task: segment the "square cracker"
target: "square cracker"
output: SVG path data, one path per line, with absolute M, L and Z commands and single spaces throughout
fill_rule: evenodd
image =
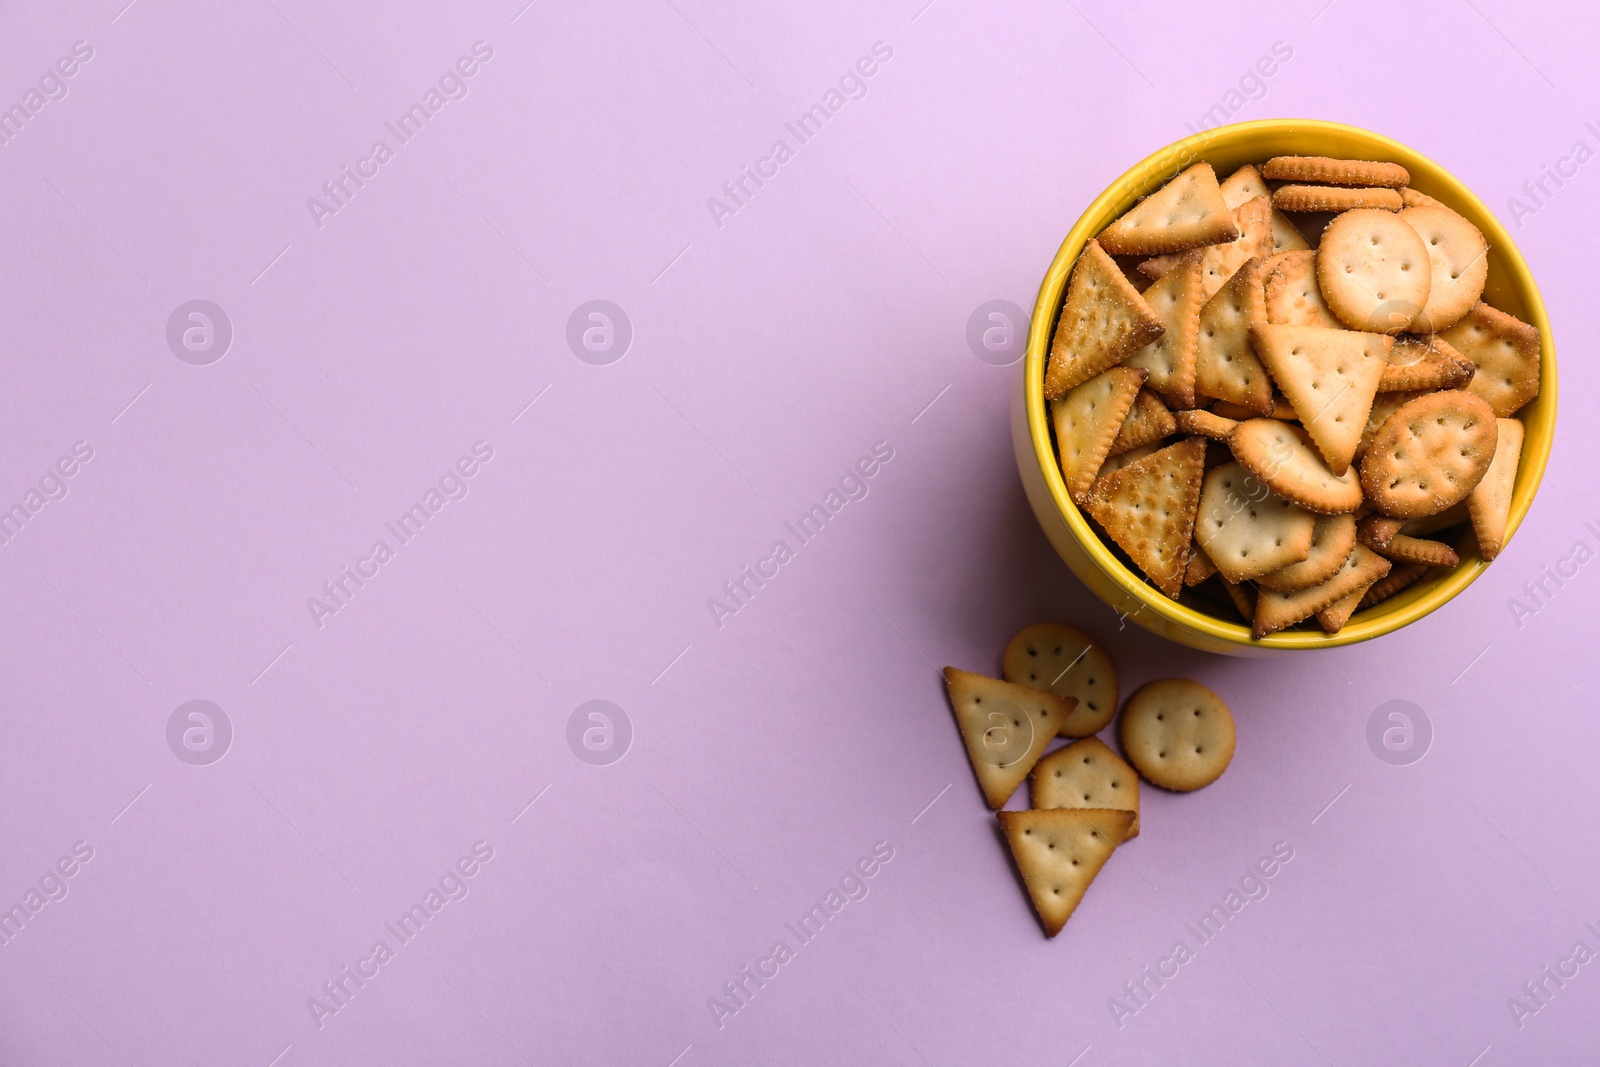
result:
M 1082 899 L 1088 887 L 1120 842 L 1125 839 L 1134 818 L 1134 812 L 1109 809 L 1064 808 L 1056 809 L 998 812 L 998 816 L 1014 860 L 1048 936 L 1053 937 L 1061 930 Z
M 1163 448 L 1095 482 L 1081 505 L 1164 594 L 1176 600 L 1181 592 L 1192 538 L 1206 451 L 1206 439 L 1197 437 Z
M 1127 834 L 1129 838 L 1139 835 L 1139 792 L 1138 773 L 1097 737 L 1085 737 L 1039 760 L 1030 776 L 1030 806 L 1035 809 L 1072 808 L 1104 808 L 1130 811 L 1135 815 Z
M 1498 417 L 1509 417 L 1538 395 L 1540 387 L 1540 336 L 1537 328 L 1480 301 L 1455 325 L 1441 333 L 1444 340 L 1476 366 L 1476 372 L 1466 388 L 1486 401 Z
M 988 805 L 995 810 L 1003 806 L 1031 770 L 1076 704 L 1076 698 L 1062 698 L 1050 693 L 947 666 L 944 671 L 947 694 L 976 777 Z
M 1206 474 L 1194 527 L 1194 537 L 1226 582 L 1240 583 L 1309 558 L 1317 518 L 1312 513 L 1274 494 L 1242 465 L 1235 461 L 1218 466 Z
M 1251 258 L 1242 265 L 1201 311 L 1196 349 L 1195 388 L 1199 395 L 1238 404 L 1259 415 L 1270 415 L 1272 408 L 1272 380 L 1255 353 L 1251 338 L 1251 328 L 1267 322 L 1262 283 L 1262 258 Z
M 1070 495 L 1077 502 L 1088 489 L 1108 456 L 1146 377 L 1145 370 L 1125 367 L 1113 367 L 1072 388 L 1061 398 L 1051 401 L 1051 415 L 1056 435 L 1060 467 Z
M 1101 232 L 1098 239 L 1102 247 L 1115 254 L 1139 254 L 1150 255 L 1175 252 L 1236 238 L 1239 232 L 1209 164 L 1203 162 L 1194 164 L 1138 203 Z
M 1360 442 L 1394 339 L 1387 335 L 1287 325 L 1263 325 L 1252 330 L 1252 339 L 1257 353 L 1336 476 L 1343 476 L 1350 466 Z
M 1089 241 L 1074 266 L 1063 307 L 1053 340 L 1045 381 L 1045 396 L 1052 399 L 1121 361 L 1161 335 L 1166 328 L 1115 263 L 1094 240 Z
M 1204 302 L 1200 252 L 1192 252 L 1182 255 L 1176 267 L 1147 287 L 1142 294 L 1146 302 L 1163 323 L 1165 330 L 1160 336 L 1127 358 L 1124 365 L 1145 368 L 1150 375 L 1147 385 L 1175 407 L 1185 408 L 1194 406 L 1195 351 L 1200 311 Z

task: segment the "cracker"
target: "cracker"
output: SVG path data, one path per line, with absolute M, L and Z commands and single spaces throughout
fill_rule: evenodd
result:
M 1405 167 L 1397 163 L 1342 159 L 1319 156 L 1279 156 L 1268 160 L 1262 167 L 1262 175 L 1268 179 L 1295 182 L 1313 182 L 1344 186 L 1401 188 L 1409 185 L 1410 177 Z
M 1162 449 L 1093 484 L 1082 506 L 1163 593 L 1175 600 L 1180 593 L 1194 527 L 1205 454 L 1205 439 L 1191 438 Z
M 1270 196 L 1270 191 L 1256 167 L 1246 163 L 1234 170 L 1220 186 L 1220 191 L 1224 202 L 1230 211 L 1237 209 L 1241 205 L 1258 196 Z
M 1482 558 L 1486 561 L 1495 559 L 1504 545 L 1511 503 L 1524 437 L 1524 425 L 1516 419 L 1502 418 L 1497 420 L 1498 434 L 1495 455 L 1483 477 L 1468 495 L 1467 506 Z
M 1274 394 L 1270 417 L 1282 421 L 1298 421 L 1298 415 L 1293 406 L 1282 394 Z
M 1266 322 L 1261 275 L 1262 259 L 1252 258 L 1245 262 L 1207 303 L 1199 315 L 1195 368 L 1195 390 L 1200 395 L 1236 403 L 1259 414 L 1265 414 L 1271 410 L 1272 382 L 1251 345 L 1250 329 Z
M 1272 253 L 1271 207 L 1267 197 L 1256 197 L 1233 211 L 1233 217 L 1241 235 L 1231 243 L 1208 246 L 1200 251 L 1201 259 L 1203 299 L 1209 300 L 1246 261 L 1253 257 L 1267 258 Z M 1178 265 L 1176 257 L 1168 256 L 1142 262 L 1138 269 L 1153 277 L 1160 277 Z
M 1346 515 L 1318 516 L 1313 534 L 1310 555 L 1303 561 L 1260 576 L 1255 580 L 1259 587 L 1280 592 L 1294 592 L 1320 585 L 1334 576 L 1349 558 L 1357 542 L 1357 525 L 1352 516 Z
M 1073 627 L 1057 623 L 1032 624 L 1018 632 L 1007 645 L 1002 655 L 1002 675 L 1008 681 L 1053 693 L 1057 696 L 1076 700 L 1076 706 L 1063 721 L 1058 733 L 1067 737 L 1083 737 L 1096 733 L 1108 724 L 1116 710 L 1118 698 L 1118 680 L 1115 668 L 1105 651 L 1083 632 Z
M 1098 240 L 1106 251 L 1118 254 L 1158 255 L 1233 240 L 1239 236 L 1239 231 L 1223 198 L 1214 172 L 1209 164 L 1202 162 L 1193 165 L 1137 204 L 1100 233 Z
M 1423 314 L 1430 295 L 1431 263 L 1427 247 L 1418 232 L 1392 211 L 1360 209 L 1344 212 L 1326 229 L 1317 253 L 1317 280 L 1326 304 L 1344 324 L 1354 330 L 1393 334 L 1407 329 Z
M 1359 611 L 1388 599 L 1418 581 L 1430 568 L 1424 565 L 1403 565 L 1398 567 L 1393 567 L 1390 573 L 1368 587 L 1358 606 Z
M 1444 206 L 1441 202 L 1408 186 L 1400 190 L 1404 207 L 1431 206 Z
M 1194 530 L 1195 538 L 1227 582 L 1239 583 L 1308 558 L 1316 521 L 1311 513 L 1277 496 L 1236 461 L 1215 468 L 1206 474 Z
M 1266 277 L 1264 294 L 1268 323 L 1343 329 L 1343 324 L 1326 305 L 1316 277 L 1317 251 L 1310 251 L 1285 253 Z
M 1075 501 L 1082 497 L 1097 476 L 1145 379 L 1146 371 L 1121 367 L 1113 367 L 1072 388 L 1061 398 L 1051 402 L 1051 416 L 1056 435 L 1060 465 L 1069 493 Z
M 1034 809 L 1092 808 L 1128 811 L 1134 815 L 1126 836 L 1131 839 L 1139 834 L 1139 792 L 1137 772 L 1098 738 L 1087 737 L 1062 748 L 1040 760 L 1030 777 L 1030 807 Z
M 1125 366 L 1143 368 L 1149 372 L 1148 386 L 1176 407 L 1192 407 L 1194 403 L 1194 368 L 1199 315 L 1204 302 L 1200 253 L 1190 252 L 1181 257 L 1176 267 L 1148 287 L 1142 296 L 1166 328 L 1162 335 L 1129 356 Z
M 1191 546 L 1189 560 L 1185 574 L 1184 583 L 1186 587 L 1193 587 L 1202 583 L 1217 573 L 1216 566 L 1197 543 Z
M 1156 394 L 1147 388 L 1139 391 L 1111 446 L 1111 453 L 1122 452 L 1163 440 L 1177 431 L 1173 414 Z
M 1002 811 L 997 814 L 1015 863 L 1028 890 L 1034 908 L 1048 936 L 1057 935 L 1081 901 L 1090 883 L 1103 867 L 1117 844 L 1126 838 L 1134 818 L 1134 812 L 1105 809 L 1062 808 L 1042 810 Z
M 1096 480 L 1102 479 L 1156 452 L 1160 447 L 1156 444 L 1151 444 L 1120 454 L 1115 454 L 1108 457 L 1096 476 Z
M 1338 633 L 1358 608 L 1367 589 L 1363 588 L 1314 613 L 1319 626 L 1330 635 Z
M 1135 288 L 1123 277 L 1121 271 L 1095 241 L 1090 240 L 1076 262 L 1053 341 L 1045 382 L 1045 396 L 1054 400 L 1069 389 L 1116 364 L 1161 335 L 1165 327 Z
M 1255 587 L 1251 585 L 1240 583 L 1231 583 L 1222 578 L 1221 583 L 1244 622 L 1248 625 L 1254 617 L 1257 595 Z
M 1219 400 L 1211 404 L 1208 409 L 1210 413 L 1235 422 L 1247 420 L 1251 418 L 1260 417 L 1259 413 L 1243 406 L 1226 401 Z
M 1385 335 L 1285 325 L 1263 325 L 1251 331 L 1255 349 L 1336 477 L 1348 471 L 1365 426 L 1393 340 Z
M 1390 352 L 1379 385 L 1379 392 L 1409 391 L 1414 390 L 1425 391 L 1464 388 L 1475 374 L 1474 364 L 1452 348 L 1444 339 L 1436 335 L 1423 336 L 1401 335 Z
M 1377 551 L 1386 558 L 1398 563 L 1417 564 L 1428 566 L 1455 567 L 1459 562 L 1459 556 L 1452 547 L 1440 541 L 1413 537 L 1397 533 L 1388 540 L 1386 545 Z
M 1487 401 L 1497 417 L 1508 417 L 1537 396 L 1540 388 L 1540 336 L 1537 328 L 1480 301 L 1454 326 L 1443 332 L 1443 339 L 1476 366 L 1476 373 L 1466 388 Z
M 1358 474 L 1350 468 L 1340 477 L 1332 473 L 1311 441 L 1310 434 L 1302 427 L 1272 419 L 1262 418 L 1240 423 L 1230 437 L 1229 446 L 1240 463 L 1276 494 L 1314 513 L 1335 514 L 1352 512 L 1361 504 L 1363 496 Z
M 1176 432 L 1187 434 L 1197 434 L 1218 441 L 1226 441 L 1234 428 L 1239 424 L 1236 420 L 1223 417 L 1211 411 L 1195 409 L 1174 412 Z
M 1164 789 L 1185 792 L 1199 789 L 1217 780 L 1227 768 L 1235 752 L 1235 727 L 1227 705 L 1212 691 L 1196 681 L 1174 678 L 1149 682 L 1129 697 L 1118 723 L 1118 740 L 1127 758 L 1145 779 Z
M 1279 187 L 1273 194 L 1272 207 L 1285 212 L 1341 212 L 1354 209 L 1372 209 L 1398 211 L 1404 206 L 1400 194 L 1390 188 L 1352 188 L 1327 185 L 1291 184 Z
M 1003 806 L 1043 753 L 1075 705 L 1075 700 L 947 666 L 944 671 L 948 697 L 978 782 L 989 806 L 995 810 Z
M 1482 233 L 1466 218 L 1443 206 L 1405 207 L 1397 216 L 1419 233 L 1430 260 L 1430 291 L 1421 313 L 1413 322 L 1412 328 L 1420 332 L 1443 331 L 1458 322 L 1479 300 L 1487 277 L 1487 242 Z
M 1472 393 L 1456 390 L 1425 394 L 1400 407 L 1379 429 L 1360 465 L 1362 486 L 1368 498 L 1382 513 L 1402 519 L 1438 513 L 1466 498 L 1488 468 L 1496 452 L 1498 427 L 1489 405 Z
M 1470 522 L 1468 501 L 1464 501 L 1439 513 L 1405 521 L 1398 532 L 1413 536 L 1424 536 Z
M 1308 618 L 1317 612 L 1372 584 L 1387 574 L 1392 566 L 1390 562 L 1358 543 L 1335 575 L 1327 581 L 1311 588 L 1287 593 L 1264 589 L 1260 590 L 1252 629 L 1253 635 L 1258 639 Z
M 1361 542 L 1376 551 L 1380 551 L 1387 546 L 1394 536 L 1401 532 L 1405 524 L 1405 520 L 1379 514 L 1372 514 L 1359 520 L 1357 533 Z

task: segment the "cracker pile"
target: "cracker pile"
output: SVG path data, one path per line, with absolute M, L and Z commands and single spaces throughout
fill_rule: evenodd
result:
M 1065 624 L 1045 623 L 1023 628 L 1004 648 L 1001 679 L 947 667 L 944 672 L 948 696 L 980 790 L 997 817 L 1035 909 L 1049 937 L 1058 934 L 1115 848 L 1139 834 L 1139 778 L 1173 792 L 1189 792 L 1214 782 L 1226 770 L 1235 749 L 1234 724 L 1227 706 L 1208 688 L 1187 679 L 1165 679 L 1142 686 L 1123 707 L 1117 733 L 1126 761 L 1094 735 L 1109 725 L 1117 708 L 1118 674 L 1106 653 L 1083 632 Z M 1025 777 L 1030 780 L 1030 809 L 1023 811 L 1001 810 Z M 1046 755 L 1046 748 L 1058 735 L 1071 742 Z
M 1206 162 L 1189 167 L 1091 239 L 1074 266 L 1044 378 L 1063 479 L 1073 500 L 1158 589 L 1177 600 L 1183 593 L 1239 611 L 1257 638 L 1313 619 L 1327 633 L 1336 633 L 1356 611 L 1391 597 L 1436 567 L 1456 567 L 1455 535 L 1470 527 L 1485 562 L 1502 549 L 1524 435 L 1516 413 L 1540 392 L 1540 337 L 1536 328 L 1482 301 L 1489 246 L 1465 217 L 1409 187 L 1410 174 L 1395 162 L 1279 157 L 1240 168 L 1221 184 Z

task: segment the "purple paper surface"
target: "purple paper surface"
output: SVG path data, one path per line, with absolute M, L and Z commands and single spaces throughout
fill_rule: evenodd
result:
M 1572 5 L 1326 3 L 981 5 L 955 0 L 755 8 L 697 1 L 319 5 L 301 0 L 112 0 L 15 7 L 0 17 L 1 268 L 0 595 L 6 605 L 0 769 L 0 1063 L 114 1065 L 985 1063 L 1569 1064 L 1594 1061 L 1600 988 L 1593 657 L 1600 535 L 1593 329 L 1600 136 L 1591 14 Z M 1560 350 L 1565 410 L 1540 498 L 1499 562 L 1443 611 L 1375 644 L 1264 662 L 1212 658 L 1122 625 L 1055 558 L 1022 497 L 1008 434 L 1010 359 L 968 341 L 998 300 L 1029 309 L 1041 275 L 1082 207 L 1134 161 L 1204 124 L 1275 116 L 1344 120 L 1396 138 L 1441 162 L 1501 214 L 1540 282 Z M 1041 618 L 1074 622 L 1099 635 L 1131 689 L 1170 674 L 1199 678 L 1232 705 L 1240 741 L 1227 776 L 1193 796 L 1144 790 L 1141 836 L 1117 851 L 1060 937 L 1044 939 L 969 770 L 935 671 L 947 664 L 993 673 L 1008 635 Z

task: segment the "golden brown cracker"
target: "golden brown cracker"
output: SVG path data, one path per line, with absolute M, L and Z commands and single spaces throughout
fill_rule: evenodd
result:
M 1259 587 L 1280 592 L 1293 592 L 1319 585 L 1333 577 L 1348 559 L 1357 542 L 1357 524 L 1351 515 L 1319 515 L 1313 533 L 1310 555 L 1304 561 L 1259 576 L 1255 581 Z
M 1421 332 L 1443 331 L 1458 322 L 1479 300 L 1486 280 L 1488 245 L 1482 233 L 1466 218 L 1443 206 L 1404 207 L 1397 217 L 1413 228 L 1422 240 L 1430 260 L 1430 292 L 1421 313 L 1413 322 L 1411 329 Z
M 1134 820 L 1134 812 L 1109 809 L 1060 808 L 1043 810 L 1001 811 L 997 815 L 1015 863 L 1027 889 L 1034 908 L 1049 938 L 1057 935 L 1081 901 L 1090 883 L 1103 867 L 1116 846 L 1127 837 Z
M 1176 432 L 1187 434 L 1197 434 L 1213 440 L 1226 442 L 1233 429 L 1239 424 L 1236 420 L 1223 417 L 1210 411 L 1196 409 L 1174 412 Z
M 1145 378 L 1146 371 L 1124 367 L 1113 367 L 1072 388 L 1061 398 L 1051 401 L 1051 416 L 1056 435 L 1060 467 L 1070 495 L 1076 502 L 1088 490 L 1113 447 L 1128 412 L 1132 407 Z
M 1031 770 L 1070 713 L 1075 700 L 947 666 L 944 671 L 947 694 L 979 785 L 990 808 L 1001 808 Z
M 1470 382 L 1476 371 L 1473 363 L 1457 352 L 1440 336 L 1401 335 L 1390 352 L 1379 385 L 1379 392 L 1420 391 L 1463 388 Z
M 1411 518 L 1438 513 L 1466 498 L 1494 459 L 1498 430 L 1492 410 L 1482 399 L 1466 391 L 1455 390 L 1424 394 L 1399 408 L 1379 429 L 1360 465 L 1362 486 L 1368 499 L 1384 514 L 1399 518 Z
M 1208 301 L 1248 259 L 1255 257 L 1265 258 L 1272 254 L 1271 206 L 1266 197 L 1256 197 L 1233 211 L 1233 216 L 1241 234 L 1234 242 L 1210 246 L 1200 250 L 1201 257 L 1203 298 Z M 1141 262 L 1139 269 L 1153 277 L 1160 277 L 1175 267 L 1176 258 L 1168 256 Z
M 1101 232 L 1098 239 L 1105 251 L 1118 254 L 1158 255 L 1236 239 L 1239 233 L 1210 164 L 1202 162 L 1193 165 L 1137 204 Z
M 1359 602 L 1358 610 L 1363 610 L 1391 598 L 1423 577 L 1430 568 L 1424 565 L 1404 565 L 1394 568 L 1384 577 L 1369 586 Z
M 1161 335 L 1164 325 L 1098 244 L 1090 240 L 1076 262 L 1053 340 L 1045 381 L 1045 396 L 1052 399 L 1116 364 Z
M 1317 251 L 1311 250 L 1284 254 L 1268 275 L 1265 284 L 1265 300 L 1268 323 L 1343 329 L 1343 324 L 1328 307 L 1322 295 L 1316 276 Z
M 1294 182 L 1322 183 L 1340 186 L 1401 188 L 1409 185 L 1410 175 L 1404 166 L 1390 162 L 1355 160 L 1315 156 L 1278 156 L 1270 159 L 1262 166 L 1261 173 L 1267 179 Z
M 1486 400 L 1497 417 L 1509 417 L 1537 396 L 1540 388 L 1540 336 L 1537 328 L 1480 301 L 1455 325 L 1441 334 L 1444 340 L 1476 366 L 1476 372 L 1466 389 Z
M 1008 681 L 1053 693 L 1060 697 L 1076 700 L 1076 706 L 1064 720 L 1059 731 L 1063 737 L 1082 737 L 1096 733 L 1108 724 L 1116 709 L 1118 698 L 1118 677 L 1114 666 L 1105 651 L 1080 629 L 1059 623 L 1040 623 L 1028 626 L 1017 633 L 1006 646 L 1002 658 L 1002 675 Z
M 1230 437 L 1229 445 L 1238 461 L 1275 493 L 1315 513 L 1334 514 L 1353 512 L 1361 504 L 1363 496 L 1359 478 L 1354 470 L 1347 469 L 1343 476 L 1334 475 L 1312 442 L 1310 435 L 1302 426 L 1264 418 L 1241 422 Z
M 1393 334 L 1409 329 L 1423 313 L 1429 299 L 1432 263 L 1422 237 L 1395 212 L 1370 208 L 1347 211 L 1336 218 L 1325 231 L 1317 253 L 1317 280 L 1324 300 L 1341 322 L 1352 330 Z
M 1199 316 L 1204 302 L 1200 253 L 1192 252 L 1182 256 L 1175 268 L 1150 285 L 1143 293 L 1146 302 L 1166 327 L 1162 335 L 1129 356 L 1124 365 L 1149 371 L 1148 386 L 1174 406 L 1182 408 L 1194 406 L 1194 369 Z
M 1139 391 L 1111 447 L 1111 453 L 1118 453 L 1163 440 L 1176 432 L 1176 424 L 1172 413 L 1155 392 L 1146 388 Z
M 1482 558 L 1487 561 L 1494 560 L 1504 546 L 1511 504 L 1524 436 L 1524 425 L 1517 419 L 1503 418 L 1497 420 L 1498 434 L 1495 455 L 1483 477 L 1468 495 L 1467 506 Z
M 1118 741 L 1128 759 L 1145 779 L 1164 789 L 1183 792 L 1197 790 L 1217 780 L 1227 768 L 1235 752 L 1236 734 L 1232 716 L 1226 704 L 1212 690 L 1190 679 L 1171 678 L 1149 682 L 1133 694 L 1126 703 L 1118 723 Z
M 1129 839 L 1139 834 L 1139 789 L 1137 772 L 1098 738 L 1086 737 L 1062 748 L 1041 759 L 1030 776 L 1030 807 L 1034 809 L 1091 808 L 1130 811 L 1134 816 L 1127 833 Z
M 1336 477 L 1347 472 L 1359 444 L 1393 340 L 1386 335 L 1283 325 L 1263 325 L 1251 331 L 1255 349 Z
M 1308 558 L 1316 521 L 1311 513 L 1274 494 L 1237 461 L 1214 468 L 1205 475 L 1194 530 L 1195 539 L 1227 581 L 1238 583 Z
M 1261 272 L 1263 259 L 1253 258 L 1246 261 L 1206 304 L 1199 316 L 1195 366 L 1195 390 L 1198 395 L 1236 403 L 1258 414 L 1265 414 L 1271 410 L 1272 382 L 1254 351 L 1250 330 L 1266 321 Z
M 1372 209 L 1398 211 L 1404 206 L 1401 197 L 1395 190 L 1388 188 L 1351 188 L 1326 185 L 1292 184 L 1279 187 L 1273 194 L 1272 206 L 1282 212 L 1340 212 L 1356 209 Z
M 1194 528 L 1205 454 L 1205 439 L 1191 438 L 1162 449 L 1094 483 L 1082 506 L 1163 593 L 1175 600 L 1180 594 Z
M 1389 572 L 1392 564 L 1357 542 L 1348 558 L 1332 578 L 1322 584 L 1294 592 L 1284 593 L 1263 589 L 1259 593 L 1252 630 L 1253 635 L 1258 639 L 1308 618 L 1318 611 L 1343 599 L 1359 589 L 1369 586 Z

